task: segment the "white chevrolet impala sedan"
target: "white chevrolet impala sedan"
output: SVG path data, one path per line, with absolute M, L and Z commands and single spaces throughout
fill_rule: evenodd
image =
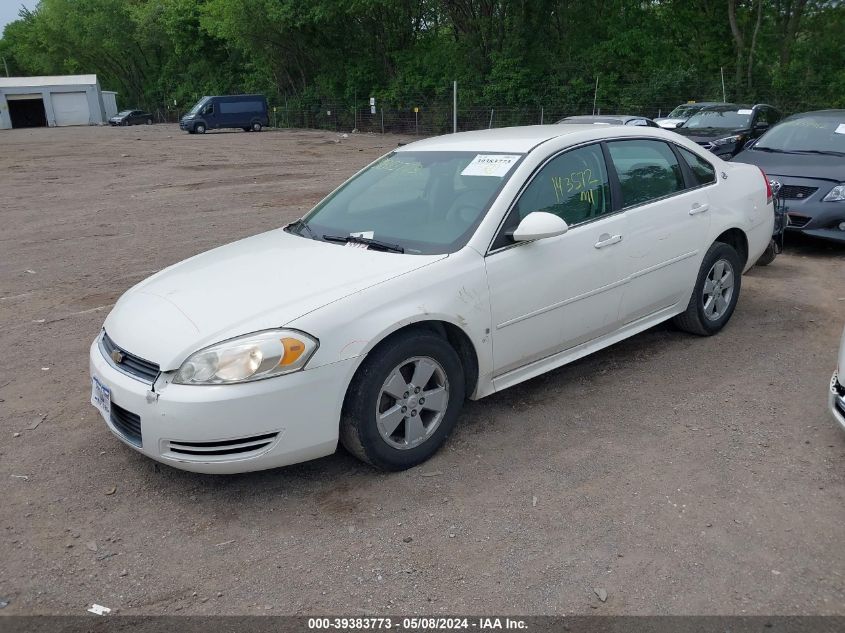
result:
M 124 443 L 151 458 L 185 470 L 226 474 L 277 467 L 332 454 L 340 443 L 358 458 L 386 471 L 409 468 L 429 458 L 453 431 L 465 398 L 479 399 L 584 356 L 671 318 L 683 330 L 703 336 L 716 334 L 731 317 L 740 294 L 741 276 L 765 250 L 772 236 L 774 213 L 768 181 L 757 167 L 722 160 L 669 131 L 621 126 L 552 125 L 453 134 L 401 146 L 354 175 L 301 219 L 290 225 L 205 252 L 163 270 L 128 290 L 115 305 L 90 350 L 92 401 L 110 429 Z

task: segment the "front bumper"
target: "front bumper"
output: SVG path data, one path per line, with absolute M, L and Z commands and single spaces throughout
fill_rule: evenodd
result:
M 279 377 L 236 385 L 188 386 L 169 383 L 169 373 L 160 374 L 153 385 L 119 371 L 102 355 L 98 336 L 89 350 L 90 373 L 110 390 L 112 404 L 107 427 L 126 445 L 153 459 L 180 469 L 196 472 L 222 474 L 254 471 L 292 464 L 328 455 L 336 450 L 341 409 L 345 392 L 357 365 L 355 358 Z
M 771 175 L 770 179 L 779 181 L 782 185 L 780 196 L 784 204 L 788 219 L 787 231 L 791 233 L 799 232 L 811 236 L 845 244 L 845 231 L 838 228 L 840 223 L 845 222 L 845 201 L 826 202 L 822 200 L 836 184 L 832 181 Z
M 845 431 L 845 387 L 839 381 L 837 373 L 834 371 L 830 385 L 829 404 L 830 410 L 834 418 Z

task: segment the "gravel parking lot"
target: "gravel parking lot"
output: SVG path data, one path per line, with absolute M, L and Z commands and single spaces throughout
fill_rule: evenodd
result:
M 94 602 L 128 614 L 389 614 L 506 612 L 524 614 L 845 614 L 845 437 L 826 410 L 826 392 L 845 315 L 845 249 L 803 240 L 767 268 L 755 268 L 745 277 L 737 312 L 723 333 L 705 340 L 660 326 L 594 356 L 465 407 L 456 434 L 432 461 L 406 473 L 377 473 L 343 453 L 303 465 L 248 475 L 207 477 L 178 471 L 141 457 L 114 438 L 90 404 L 87 350 L 112 304 L 127 288 L 158 269 L 215 246 L 272 228 L 298 217 L 337 183 L 405 138 L 298 131 L 188 135 L 171 125 L 130 128 L 69 128 L 0 131 L 0 526 L 0 600 L 4 614 L 81 613 Z

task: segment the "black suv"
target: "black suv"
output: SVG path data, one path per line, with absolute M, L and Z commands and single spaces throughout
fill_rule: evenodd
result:
M 781 119 L 781 113 L 773 107 L 765 104 L 750 106 L 731 104 L 723 104 L 704 108 L 673 130 L 687 137 L 724 159 L 728 159 L 740 152 L 748 141 L 757 138 Z

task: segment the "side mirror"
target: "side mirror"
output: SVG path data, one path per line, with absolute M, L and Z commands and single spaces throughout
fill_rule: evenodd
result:
M 568 225 L 563 219 L 551 213 L 539 211 L 535 211 L 530 213 L 522 220 L 514 231 L 512 237 L 515 242 L 524 242 L 538 240 L 553 237 L 564 234 L 568 231 Z
M 755 131 L 764 131 L 768 129 L 769 125 L 767 122 L 757 122 L 754 127 Z

